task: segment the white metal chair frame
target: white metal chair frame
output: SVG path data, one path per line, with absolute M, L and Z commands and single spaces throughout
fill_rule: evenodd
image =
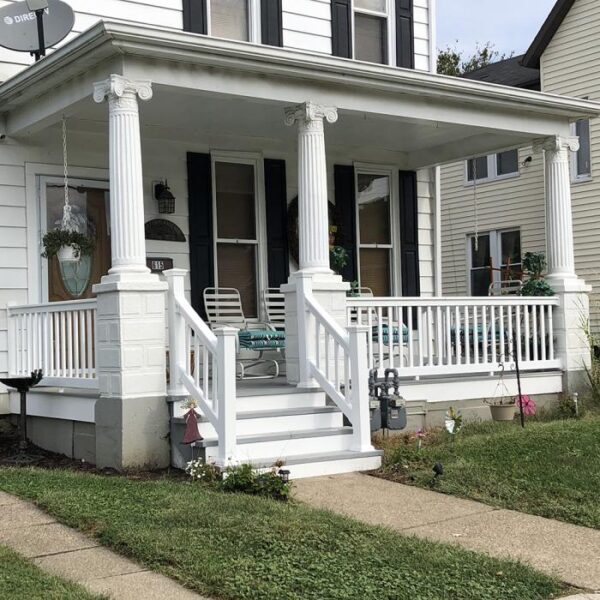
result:
M 244 314 L 239 290 L 232 288 L 206 288 L 203 293 L 204 306 L 209 325 L 213 330 L 222 327 L 232 327 L 242 330 L 265 330 L 278 331 L 268 323 L 249 321 Z M 247 359 L 238 357 L 241 350 L 239 336 L 236 340 L 236 351 L 238 356 L 236 362 L 239 369 L 238 379 L 269 379 L 278 377 L 280 373 L 279 361 L 262 357 L 266 351 L 279 352 L 279 349 L 262 348 L 258 349 L 247 348 L 249 350 L 258 352 L 258 357 L 254 359 Z M 273 374 L 261 375 L 251 375 L 246 372 L 256 367 L 270 364 L 274 369 Z

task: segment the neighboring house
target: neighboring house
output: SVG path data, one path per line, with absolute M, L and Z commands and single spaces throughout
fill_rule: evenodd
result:
M 544 178 L 543 150 L 529 146 L 511 150 L 497 158 L 493 156 L 476 158 L 477 183 L 475 187 L 465 161 L 444 167 L 442 173 L 442 216 L 443 290 L 444 294 L 469 295 L 487 294 L 491 276 L 496 282 L 506 275 L 506 271 L 495 270 L 492 275 L 488 267 L 491 261 L 495 269 L 505 268 L 508 260 L 518 268 L 524 252 L 546 252 L 546 231 L 543 182 Z M 556 4 L 526 54 L 493 64 L 465 76 L 469 79 L 593 100 L 600 99 L 600 6 L 593 0 L 560 0 Z M 576 271 L 593 289 L 590 301 L 593 332 L 600 333 L 600 271 L 598 267 L 600 211 L 600 181 L 596 168 L 600 162 L 600 121 L 584 119 L 572 123 L 572 133 L 580 138 L 580 150 L 571 156 L 571 174 Z M 479 232 L 479 252 L 473 251 L 476 228 Z M 500 171 L 496 167 L 504 157 L 509 157 Z
M 192 0 L 73 2 L 77 31 L 68 42 L 35 65 L 25 66 L 24 55 L 1 53 L 6 80 L 0 87 L 3 136 L 0 145 L 0 372 L 21 376 L 41 367 L 46 378 L 29 397 L 30 433 L 42 446 L 109 467 L 182 465 L 191 452 L 182 444 L 184 401 L 191 398 L 202 412 L 200 454 L 221 464 L 249 460 L 265 467 L 282 458 L 296 477 L 371 468 L 381 463 L 369 440 L 368 369 L 399 368 L 411 417 L 422 425 L 440 421 L 451 403 L 485 416 L 482 399 L 495 394 L 499 369 L 510 371 L 515 351 L 520 353 L 524 393 L 548 395 L 575 389 L 590 353 L 575 306 L 585 308 L 586 294 L 573 266 L 568 171 L 564 160 L 572 144 L 570 123 L 600 115 L 600 104 L 435 75 L 434 0 Z M 546 147 L 550 271 L 556 298 L 472 300 L 435 297 L 445 224 L 441 224 L 438 166 L 541 141 Z M 249 346 L 265 349 L 265 359 L 281 360 L 260 322 L 268 318 L 264 293 L 270 287 L 285 298 L 285 378 L 248 384 L 237 379 Z M 79 232 L 95 237 L 95 253 L 76 262 L 41 259 L 41 236 L 61 224 L 64 212 L 64 148 L 68 149 L 69 206 Z M 329 269 L 331 233 L 349 257 L 341 278 Z M 517 161 L 511 152 L 486 163 L 492 173 L 509 176 Z M 175 198 L 160 213 L 155 184 L 167 182 Z M 206 315 L 203 299 L 207 288 L 229 288 Z M 245 318 L 234 314 L 232 287 L 239 290 Z M 351 281 L 373 292 L 348 298 Z M 514 374 L 506 374 L 507 387 L 516 394 Z M 205 320 L 244 329 L 208 327 Z M 9 411 L 18 412 L 17 398 L 11 394 Z

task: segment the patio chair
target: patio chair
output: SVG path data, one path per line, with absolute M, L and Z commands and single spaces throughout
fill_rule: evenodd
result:
M 496 296 L 517 295 L 524 284 L 521 280 L 504 280 L 502 281 L 494 282 L 489 286 L 488 293 L 489 296 Z
M 278 331 L 285 331 L 285 297 L 279 288 L 267 288 L 263 293 L 263 298 L 267 319 L 269 326 Z
M 267 359 L 263 356 L 266 351 L 282 352 L 285 347 L 285 332 L 278 330 L 266 323 L 248 321 L 244 315 L 240 293 L 236 288 L 206 288 L 203 293 L 204 303 L 209 325 L 214 329 L 225 326 L 239 328 L 237 348 L 238 355 L 237 362 L 239 369 L 238 379 L 268 379 L 278 377 L 280 372 L 279 362 L 272 359 Z M 266 374 L 249 374 L 248 370 L 267 365 L 273 368 L 274 373 Z M 258 352 L 258 357 L 246 359 L 238 356 L 243 349 Z

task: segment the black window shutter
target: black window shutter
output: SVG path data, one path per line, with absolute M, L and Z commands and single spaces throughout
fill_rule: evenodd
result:
M 396 42 L 397 60 L 397 66 L 401 67 L 414 69 L 415 64 L 414 57 L 414 28 L 413 5 L 413 0 L 396 0 L 396 26 L 397 38 Z
M 358 280 L 356 253 L 356 206 L 355 183 L 355 174 L 353 166 L 334 165 L 334 176 L 336 211 L 336 217 L 338 230 L 336 242 L 347 251 L 349 260 L 342 273 L 343 279 L 349 282 L 353 282 Z
M 203 292 L 205 288 L 214 286 L 214 267 L 213 224 L 211 158 L 209 154 L 187 153 L 188 183 L 190 267 L 192 305 L 202 318 L 206 318 L 203 300 Z
M 332 0 L 332 54 L 339 57 L 352 58 L 352 37 L 351 0 Z
M 282 3 L 282 0 L 261 0 L 261 19 L 262 43 L 267 45 L 283 47 Z
M 401 250 L 402 292 L 402 296 L 413 297 L 420 296 L 419 237 L 418 232 L 418 205 L 416 172 L 408 171 L 400 171 L 400 216 Z
M 284 160 L 264 159 L 267 236 L 268 260 L 268 273 L 269 287 L 279 288 L 282 284 L 287 283 L 289 274 L 289 260 L 287 230 L 287 199 L 286 164 Z
M 183 29 L 186 31 L 202 34 L 207 34 L 208 30 L 207 25 L 207 0 L 183 0 Z

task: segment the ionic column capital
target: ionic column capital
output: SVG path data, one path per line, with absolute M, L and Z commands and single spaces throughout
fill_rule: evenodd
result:
M 533 145 L 536 150 L 543 150 L 550 153 L 560 153 L 566 151 L 577 152 L 580 148 L 579 138 L 576 136 L 555 136 L 546 138 L 539 140 Z
M 308 102 L 285 108 L 285 124 L 292 127 L 296 122 L 302 125 L 309 125 L 315 123 L 322 124 L 324 119 L 331 124 L 337 122 L 338 118 L 337 107 L 321 105 L 309 101 Z
M 152 86 L 150 81 L 140 80 L 130 80 L 122 76 L 113 73 L 107 80 L 94 83 L 94 101 L 101 104 L 107 98 L 111 101 L 123 99 L 136 99 L 137 96 L 142 100 L 147 101 L 151 99 L 153 95 Z

